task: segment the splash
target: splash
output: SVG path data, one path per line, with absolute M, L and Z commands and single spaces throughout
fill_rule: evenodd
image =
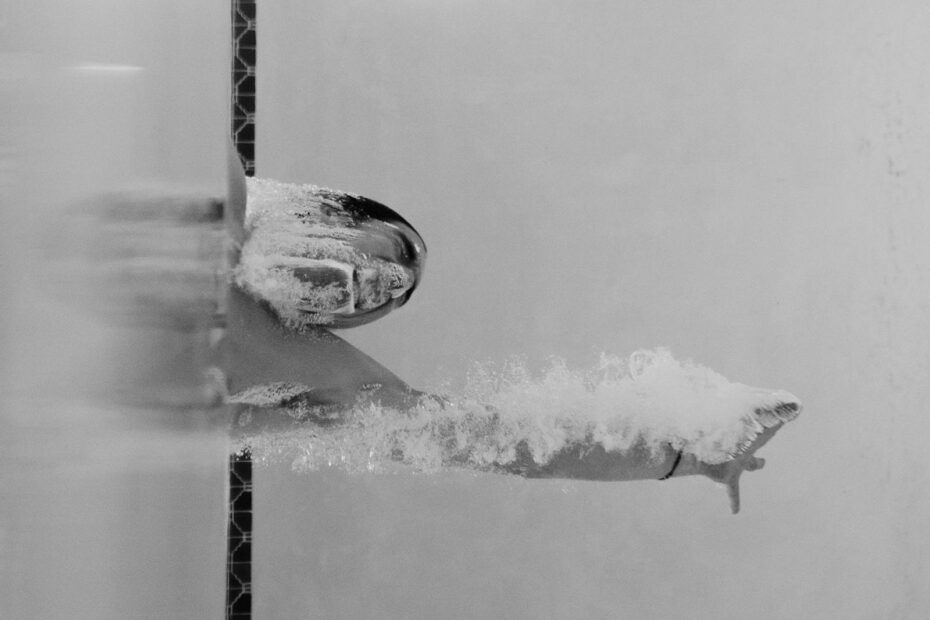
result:
M 313 470 L 334 466 L 351 471 L 382 471 L 399 462 L 427 472 L 451 466 L 485 469 L 506 468 L 527 455 L 538 465 L 545 464 L 564 449 L 577 445 L 600 445 L 609 453 L 643 446 L 658 455 L 668 444 L 707 463 L 722 463 L 745 449 L 765 428 L 776 426 L 796 417 L 801 408 L 798 400 L 786 391 L 757 389 L 730 381 L 708 368 L 689 361 L 678 361 L 665 349 L 638 351 L 626 359 L 604 354 L 590 369 L 571 369 L 563 360 L 554 359 L 542 373 L 532 373 L 524 362 L 512 361 L 502 365 L 476 365 L 469 374 L 465 390 L 457 397 L 425 396 L 410 408 L 389 407 L 378 402 L 376 393 L 349 406 L 318 405 L 312 398 L 299 398 L 300 386 L 277 386 L 271 393 L 287 394 L 287 399 L 240 398 L 238 402 L 252 402 L 254 406 L 277 402 L 277 414 L 301 422 L 282 432 L 249 433 L 246 429 L 239 441 L 251 447 L 256 462 L 290 459 L 295 470 Z M 304 386 L 303 395 L 312 396 L 314 389 Z

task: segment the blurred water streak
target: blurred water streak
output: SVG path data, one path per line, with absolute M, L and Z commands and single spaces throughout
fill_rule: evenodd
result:
M 0 96 L 4 100 L 0 127 L 0 287 L 4 291 L 0 305 L 0 491 L 9 499 L 0 505 L 0 616 L 92 618 L 218 616 L 223 604 L 225 437 L 209 428 L 200 397 L 208 333 L 201 325 L 125 320 L 168 314 L 150 303 L 191 287 L 176 271 L 215 262 L 209 234 L 181 235 L 164 219 L 126 217 L 141 204 L 163 205 L 166 196 L 205 201 L 224 198 L 228 105 L 228 6 L 223 2 L 91 0 L 68 2 L 4 2 L 0 24 Z M 112 196 L 124 196 L 118 213 L 101 214 L 98 207 L 117 204 Z M 169 273 L 169 277 L 152 278 L 153 270 Z

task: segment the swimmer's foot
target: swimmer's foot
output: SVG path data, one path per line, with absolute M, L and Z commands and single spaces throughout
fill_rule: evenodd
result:
M 744 471 L 754 471 L 764 467 L 765 459 L 755 457 L 754 453 L 767 443 L 785 423 L 797 417 L 802 409 L 800 403 L 795 399 L 756 408 L 747 423 L 747 435 L 730 460 L 715 464 L 699 463 L 699 473 L 726 487 L 732 513 L 737 514 L 740 509 L 739 479 Z

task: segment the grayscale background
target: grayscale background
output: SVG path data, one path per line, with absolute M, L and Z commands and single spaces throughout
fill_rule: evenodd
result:
M 418 228 L 430 249 L 425 280 L 406 307 L 371 325 L 339 334 L 417 387 L 455 390 L 473 362 L 522 354 L 535 363 L 555 354 L 582 366 L 602 351 L 624 355 L 638 348 L 662 346 L 746 384 L 791 390 L 806 410 L 761 451 L 768 466 L 743 478 L 743 511 L 731 516 L 724 491 L 703 478 L 615 484 L 511 479 L 459 472 L 425 475 L 294 474 L 286 465 L 255 469 L 254 613 L 260 618 L 924 618 L 930 614 L 927 379 L 930 374 L 930 116 L 930 6 L 923 2 L 784 2 L 405 0 L 329 1 L 263 0 L 259 7 L 257 175 L 354 191 L 391 206 Z M 66 414 L 61 406 L 23 406 L 6 404 L 0 490 L 0 601 L 17 617 L 218 617 L 222 610 L 225 449 L 221 438 L 143 425 L 101 412 Z M 23 154 L 4 229 L 5 265 L 18 256 L 13 234 L 44 201 L 102 188 L 124 172 L 222 190 L 228 43 L 226 2 L 83 2 L 68 6 L 7 4 L 4 34 L 18 33 L 3 54 L 3 92 L 22 114 L 5 129 Z M 3 269 L 6 298 L 3 389 L 55 372 L 70 373 L 87 350 L 71 333 L 99 343 L 97 327 L 61 326 L 56 310 L 33 300 L 14 270 Z M 145 71 L 106 90 L 82 80 L 64 83 L 65 67 L 81 62 L 132 63 Z M 78 113 L 93 136 L 106 127 L 109 139 L 95 142 L 58 118 Z M 82 92 L 40 107 L 23 94 Z M 73 35 L 79 20 L 92 37 Z

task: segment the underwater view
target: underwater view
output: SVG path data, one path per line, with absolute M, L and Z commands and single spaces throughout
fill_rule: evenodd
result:
M 930 186 L 921 171 L 930 166 L 930 84 L 923 76 L 930 8 L 907 0 L 877 11 L 869 2 L 700 5 L 686 2 L 206 1 L 85 0 L 73 3 L 9 3 L 0 9 L 0 90 L 7 113 L 0 121 L 0 286 L 0 492 L 0 618 L 47 618 L 925 618 L 930 611 L 925 454 L 930 298 Z

